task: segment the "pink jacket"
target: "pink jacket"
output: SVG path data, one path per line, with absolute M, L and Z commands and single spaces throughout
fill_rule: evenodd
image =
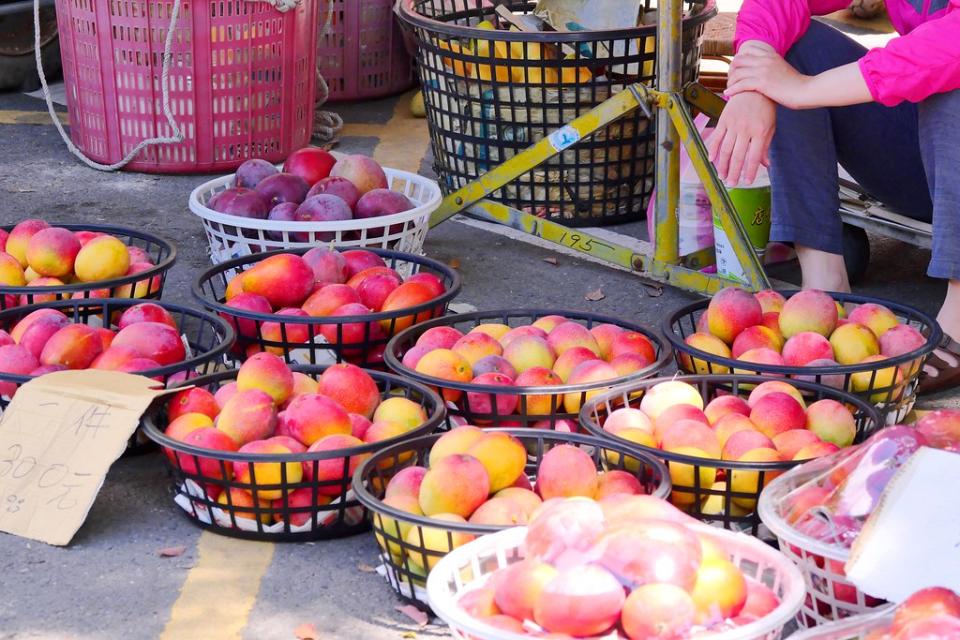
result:
M 932 95 L 960 88 L 960 0 L 886 0 L 887 8 L 892 24 L 901 36 L 890 41 L 885 47 L 872 49 L 858 63 L 874 100 L 890 107 L 904 101 L 919 102 Z M 782 56 L 806 32 L 812 15 L 825 15 L 847 7 L 851 0 L 745 0 L 739 13 L 736 35 L 736 47 L 749 40 L 759 40 L 772 45 Z

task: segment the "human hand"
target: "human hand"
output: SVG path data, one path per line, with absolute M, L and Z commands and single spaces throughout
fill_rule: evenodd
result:
M 752 184 L 756 177 L 760 165 L 768 166 L 768 150 L 775 130 L 776 116 L 776 104 L 762 94 L 754 92 L 742 92 L 731 98 L 722 113 L 716 128 L 707 141 L 709 157 L 714 164 L 720 179 L 735 187 L 743 176 L 745 184 Z
M 728 75 L 728 84 L 725 94 L 728 98 L 745 92 L 760 92 L 775 102 L 792 109 L 798 109 L 806 107 L 810 97 L 809 84 L 812 77 L 801 74 L 771 47 L 767 44 L 755 41 L 749 41 L 743 44 L 731 64 Z

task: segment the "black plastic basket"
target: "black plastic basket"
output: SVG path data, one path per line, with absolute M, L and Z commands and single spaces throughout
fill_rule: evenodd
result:
M 374 533 L 381 547 L 381 559 L 387 571 L 387 578 L 399 598 L 429 611 L 424 588 L 426 576 L 419 568 L 428 567 L 465 540 L 458 540 L 453 537 L 462 534 L 471 538 L 496 532 L 509 527 L 449 522 L 408 513 L 385 504 L 383 499 L 387 483 L 401 469 L 417 465 L 428 466 L 430 449 L 442 434 L 435 434 L 400 443 L 381 450 L 358 467 L 353 478 L 357 497 L 372 515 Z M 665 499 L 671 490 L 666 468 L 658 458 L 627 445 L 581 434 L 519 429 L 495 429 L 491 431 L 507 433 L 519 439 L 527 448 L 527 478 L 535 479 L 539 464 L 545 452 L 558 445 L 575 445 L 591 454 L 599 470 L 626 470 L 639 480 L 645 493 Z M 438 549 L 424 544 L 423 527 L 441 531 L 445 534 Z M 401 522 L 404 529 L 417 528 L 419 540 L 412 544 L 404 538 L 409 534 L 401 530 Z
M 531 427 L 535 426 L 556 429 L 559 421 L 568 421 L 576 428 L 578 417 L 576 413 L 566 412 L 563 405 L 565 394 L 579 394 L 580 403 L 602 390 L 650 377 L 663 370 L 670 363 L 671 348 L 656 331 L 644 326 L 593 313 L 566 310 L 526 309 L 512 310 L 481 311 L 442 317 L 412 327 L 396 335 L 389 344 L 385 355 L 386 365 L 399 374 L 447 392 L 460 392 L 457 402 L 448 402 L 448 415 L 464 423 L 495 427 Z M 467 332 L 480 324 L 489 323 L 500 323 L 513 326 L 532 323 L 538 319 L 549 315 L 558 315 L 580 323 L 589 328 L 599 324 L 613 324 L 644 335 L 650 340 L 656 350 L 656 361 L 631 375 L 603 382 L 534 387 L 508 387 L 447 381 L 414 371 L 402 364 L 403 355 L 413 346 L 424 332 L 434 327 L 449 326 Z M 500 414 L 495 399 L 499 396 L 518 395 L 518 409 L 509 415 Z M 549 398 L 549 409 L 544 413 L 531 414 L 528 407 L 533 397 Z M 475 394 L 476 401 L 491 405 L 492 412 L 484 412 L 471 405 L 470 394 Z
M 154 301 L 171 314 L 182 336 L 190 347 L 190 357 L 181 362 L 137 373 L 158 380 L 164 384 L 177 383 L 192 376 L 208 374 L 223 364 L 223 358 L 234 342 L 234 332 L 226 321 L 210 313 L 184 306 Z M 18 321 L 30 313 L 42 308 L 52 308 L 61 311 L 74 322 L 107 327 L 126 309 L 142 303 L 140 299 L 78 299 L 74 300 L 61 300 L 41 304 L 18 307 L 0 312 L 0 329 L 8 330 Z M 127 455 L 144 454 L 153 448 L 138 429 L 131 437 L 128 444 Z M 17 387 L 30 381 L 33 376 L 0 373 L 0 382 L 15 384 Z M 10 400 L 0 395 L 0 412 L 8 406 Z
M 234 339 L 234 332 L 226 321 L 210 313 L 184 306 L 163 302 L 152 302 L 163 307 L 173 318 L 182 336 L 190 346 L 190 357 L 181 362 L 137 373 L 164 382 L 178 382 L 190 376 L 207 374 L 223 363 L 223 357 L 228 351 Z M 55 301 L 41 304 L 18 307 L 0 312 L 0 329 L 9 330 L 21 319 L 38 309 L 49 308 L 61 311 L 73 322 L 105 327 L 110 327 L 115 319 L 125 310 L 144 302 L 136 299 L 78 299 Z M 14 383 L 18 386 L 31 380 L 33 376 L 0 373 L 0 382 Z M 5 408 L 9 402 L 0 397 L 0 409 Z
M 666 318 L 662 325 L 663 333 L 673 346 L 678 368 L 687 372 L 733 373 L 787 376 L 796 379 L 806 380 L 845 390 L 877 407 L 881 420 L 880 424 L 894 424 L 903 420 L 912 408 L 916 398 L 916 388 L 923 364 L 943 338 L 942 330 L 932 317 L 912 307 L 891 301 L 860 295 L 830 292 L 833 299 L 843 304 L 850 303 L 856 305 L 868 303 L 880 304 L 891 310 L 903 323 L 914 327 L 927 337 L 927 343 L 917 350 L 881 361 L 864 364 L 811 367 L 780 366 L 750 363 L 714 355 L 686 344 L 684 339 L 697 331 L 697 323 L 709 304 L 709 300 L 703 300 L 683 307 Z M 855 373 L 869 377 L 863 385 L 868 391 L 853 392 L 852 377 Z M 884 370 L 895 366 L 899 368 L 891 383 L 886 383 Z M 782 291 L 785 298 L 794 295 L 797 291 Z
M 537 4 L 529 0 L 466 0 L 454 4 L 446 0 L 415 0 L 398 4 L 401 20 L 413 33 L 418 46 L 417 58 L 434 155 L 434 168 L 446 193 L 455 191 L 635 83 L 655 84 L 655 24 L 646 18 L 642 27 L 602 31 L 528 32 L 478 28 L 482 21 L 504 26 L 495 9 L 501 5 L 516 13 L 531 13 Z M 638 108 L 583 140 L 574 132 L 553 139 L 560 154 L 491 195 L 492 200 L 572 226 L 608 225 L 643 218 L 653 189 L 656 125 Z M 716 13 L 714 0 L 684 1 L 687 11 L 682 23 L 682 83 L 694 81 L 699 73 L 701 38 L 706 21 Z M 659 3 L 645 0 L 644 13 L 649 17 Z
M 383 397 L 403 396 L 420 404 L 429 416 L 424 423 L 403 436 L 341 450 L 274 455 L 215 451 L 196 447 L 170 438 L 162 433 L 166 426 L 165 405 L 157 407 L 144 418 L 144 433 L 164 448 L 170 465 L 174 498 L 184 515 L 197 526 L 233 537 L 269 541 L 302 541 L 335 538 L 356 534 L 369 529 L 369 522 L 364 508 L 351 492 L 350 459 L 355 456 L 368 456 L 390 445 L 403 446 L 404 441 L 431 433 L 443 422 L 444 409 L 438 396 L 428 388 L 384 372 L 368 371 L 379 387 Z M 253 465 L 249 484 L 226 478 L 228 469 L 235 462 L 273 462 L 278 464 L 296 462 L 312 465 L 312 478 L 294 482 L 287 480 L 286 467 L 282 465 L 280 484 L 258 483 Z M 189 384 L 215 392 L 217 388 L 235 380 L 238 371 L 230 370 L 191 380 Z M 324 480 L 316 478 L 319 462 L 342 459 L 343 471 L 340 479 Z M 294 366 L 291 370 L 318 378 L 327 367 L 311 366 Z M 231 489 L 239 490 L 253 497 L 252 506 L 235 504 Z M 259 504 L 260 492 L 279 492 L 282 496 L 268 506 Z M 295 490 L 310 498 L 306 505 L 291 504 L 290 496 Z M 226 490 L 227 504 L 218 503 L 216 498 Z M 316 504 L 322 494 L 332 499 L 328 504 Z M 184 460 L 194 469 L 183 469 Z M 207 461 L 207 470 L 200 463 L 201 459 Z M 304 520 L 297 526 L 291 519 Z M 208 474 L 211 469 L 219 478 Z
M 192 289 L 194 298 L 207 308 L 227 319 L 237 330 L 237 340 L 234 353 L 239 360 L 244 359 L 250 350 L 270 350 L 294 364 L 320 364 L 344 361 L 366 367 L 383 368 L 383 354 L 390 337 L 398 331 L 398 324 L 412 319 L 417 323 L 441 316 L 445 313 L 450 302 L 461 292 L 462 280 L 458 273 L 447 265 L 423 256 L 383 249 L 364 248 L 384 259 L 387 265 L 406 277 L 422 271 L 436 274 L 444 283 L 446 291 L 429 302 L 401 310 L 366 314 L 361 316 L 305 317 L 253 312 L 229 307 L 225 302 L 226 288 L 231 278 L 269 256 L 285 253 L 302 255 L 310 249 L 280 250 L 243 257 L 221 263 L 206 270 L 194 281 Z M 360 341 L 343 344 L 344 325 L 363 324 L 363 335 Z M 280 340 L 267 340 L 262 335 L 262 325 L 268 322 L 280 323 Z M 297 341 L 289 335 L 290 327 L 305 327 L 308 333 L 306 342 Z M 335 327 L 335 341 L 327 343 L 320 331 L 325 327 Z M 242 331 L 241 322 L 246 322 L 249 329 Z M 374 322 L 381 328 L 373 329 Z
M 142 231 L 109 225 L 64 224 L 56 226 L 73 231 L 85 231 L 100 232 L 113 235 L 129 246 L 135 246 L 144 250 L 154 262 L 154 267 L 135 274 L 102 281 L 46 286 L 28 286 L 16 287 L 0 285 L 0 311 L 17 306 L 28 305 L 67 299 L 114 298 L 160 299 L 169 269 L 174 265 L 177 255 L 176 247 L 173 243 L 163 238 Z M 16 224 L 0 225 L 1 230 L 10 232 Z
M 602 425 L 611 411 L 625 407 L 638 407 L 646 390 L 666 380 L 680 380 L 692 385 L 698 389 L 705 404 L 717 396 L 731 393 L 737 395 L 747 394 L 760 383 L 779 379 L 767 376 L 735 375 L 695 375 L 645 380 L 636 384 L 620 387 L 586 402 L 580 413 L 580 425 L 589 433 L 613 442 L 617 442 L 661 459 L 671 471 L 672 501 L 698 519 L 758 536 L 761 521 L 754 507 L 764 486 L 777 475 L 803 462 L 801 461 L 766 462 L 745 462 L 729 461 L 679 454 L 645 446 L 617 436 L 603 429 Z M 825 399 L 835 400 L 851 408 L 857 425 L 856 443 L 861 442 L 882 424 L 875 408 L 862 400 L 844 392 L 818 384 L 800 381 L 789 381 L 809 402 Z M 734 491 L 729 481 L 731 474 L 737 471 L 757 473 L 747 484 L 756 484 L 756 491 Z M 723 505 L 722 513 L 710 514 L 702 512 L 703 501 L 712 496 L 721 496 Z M 701 473 L 728 480 L 721 491 L 701 484 Z M 754 508 L 744 515 L 733 513 L 734 499 L 753 503 Z M 677 482 L 677 475 L 690 471 L 692 482 Z

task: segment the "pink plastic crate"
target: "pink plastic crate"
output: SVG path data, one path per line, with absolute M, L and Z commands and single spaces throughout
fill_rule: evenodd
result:
M 304 0 L 295 8 L 282 14 L 268 3 L 244 0 L 182 1 L 173 42 L 169 79 L 171 110 L 185 137 L 181 143 L 147 147 L 126 169 L 158 173 L 194 173 L 231 171 L 248 158 L 260 157 L 276 163 L 309 142 L 312 132 L 316 77 L 314 56 L 317 32 L 317 1 Z M 172 133 L 163 116 L 160 81 L 165 38 L 173 6 L 173 0 L 56 0 L 61 52 L 73 141 L 86 155 L 101 163 L 115 163 L 143 139 Z
M 405 46 L 402 33 L 393 12 L 394 0 L 321 0 L 318 13 L 319 29 L 317 48 L 317 63 L 330 87 L 329 101 L 343 101 L 387 96 L 402 92 L 414 84 L 412 59 Z

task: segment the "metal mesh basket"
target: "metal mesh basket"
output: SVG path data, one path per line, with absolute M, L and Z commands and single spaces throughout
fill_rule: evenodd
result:
M 644 0 L 643 26 L 618 30 L 533 33 L 482 28 L 497 23 L 496 4 L 518 13 L 530 13 L 537 4 L 528 0 L 507 0 L 495 3 L 482 0 L 415 0 L 400 4 L 400 17 L 419 43 L 417 55 L 436 169 L 443 190 L 450 192 L 460 188 L 636 82 L 655 84 L 655 1 Z M 639 110 L 634 110 L 491 195 L 495 201 L 572 226 L 591 226 L 636 220 L 644 215 L 653 187 L 656 126 Z M 705 22 L 716 12 L 714 0 L 684 1 L 686 10 L 682 25 L 682 82 L 696 80 L 700 59 L 700 43 Z

